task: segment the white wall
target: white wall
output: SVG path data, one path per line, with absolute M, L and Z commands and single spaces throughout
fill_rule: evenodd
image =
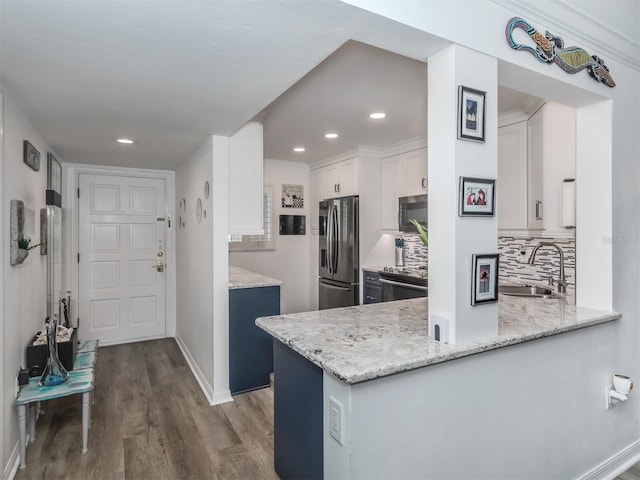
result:
M 532 363 L 518 373 L 529 382 L 532 390 L 547 391 L 546 377 L 559 371 L 574 374 L 578 380 L 592 379 L 578 390 L 589 391 L 589 396 L 577 395 L 577 391 L 558 390 L 552 403 L 546 401 L 520 413 L 524 417 L 538 411 L 548 413 L 553 429 L 546 435 L 534 424 L 527 422 L 518 425 L 521 437 L 534 440 L 532 445 L 512 441 L 504 457 L 522 458 L 522 452 L 534 450 L 546 453 L 548 439 L 561 429 L 564 440 L 564 458 L 541 456 L 538 466 L 529 464 L 517 469 L 520 476 L 534 476 L 537 470 L 556 468 L 560 473 L 572 468 L 573 476 L 585 473 L 595 464 L 611 460 L 613 466 L 627 445 L 639 452 L 636 442 L 640 436 L 640 412 L 637 396 L 620 408 L 605 410 L 602 392 L 611 374 L 622 370 L 635 379 L 640 377 L 637 355 L 640 342 L 638 288 L 640 284 L 640 253 L 638 249 L 640 218 L 637 213 L 637 180 L 640 175 L 640 165 L 637 161 L 640 144 L 636 109 L 640 102 L 640 74 L 621 63 L 604 58 L 617 85 L 612 89 L 596 82 L 583 71 L 573 75 L 568 74 L 553 64 L 543 64 L 525 52 L 511 50 L 504 38 L 506 23 L 512 16 L 528 16 L 515 7 L 508 9 L 495 2 L 444 2 L 433 0 L 398 2 L 387 0 L 350 0 L 346 2 L 500 59 L 498 81 L 508 87 L 577 108 L 577 179 L 581 192 L 611 191 L 612 205 L 581 213 L 589 203 L 578 194 L 578 218 L 589 223 L 589 229 L 578 227 L 576 232 L 577 266 L 580 283 L 585 282 L 592 297 L 590 302 L 604 304 L 612 297 L 612 307 L 624 315 L 619 322 L 595 328 L 584 345 L 576 345 L 571 335 L 562 335 L 554 339 L 562 346 L 555 351 L 553 365 L 546 362 L 547 352 L 541 349 L 538 356 L 527 356 L 527 345 L 505 349 L 500 363 L 493 364 L 494 370 L 472 367 L 478 378 L 499 379 L 500 388 L 486 391 L 482 402 L 491 405 L 502 403 L 502 390 L 512 382 L 513 366 L 524 366 L 523 359 L 529 359 Z M 590 154 L 589 177 L 581 177 L 581 153 L 595 145 L 600 153 L 596 161 Z M 594 123 L 596 107 L 588 106 L 612 100 L 610 135 L 607 116 Z M 513 425 L 501 422 L 491 432 L 491 438 L 512 438 Z M 585 261 L 601 267 L 604 274 L 581 277 L 580 266 Z M 438 460 L 454 465 L 462 458 L 455 449 Z M 552 32 L 562 36 L 566 45 L 579 45 L 584 42 L 574 40 L 566 30 Z M 458 413 L 465 418 L 475 407 L 460 404 Z M 594 45 L 585 46 L 590 53 L 597 53 L 597 34 L 593 33 Z M 540 22 L 531 22 L 543 33 L 548 27 Z M 485 463 L 479 465 L 481 473 L 492 463 L 488 457 Z M 571 26 L 571 17 L 557 19 Z M 592 455 L 588 462 L 583 455 L 583 449 Z M 568 418 L 571 432 L 563 432 Z M 596 444 L 597 448 L 587 447 L 588 442 Z M 438 280 L 432 277 L 430 288 Z M 430 149 L 430 172 L 433 153 Z M 473 24 L 477 28 L 460 28 Z M 606 280 L 611 271 L 611 284 Z
M 179 166 L 176 172 L 176 200 L 175 204 L 176 236 L 176 285 L 177 309 L 176 335 L 178 342 L 184 344 L 201 373 L 200 383 L 205 382 L 205 390 L 212 396 L 213 386 L 213 304 L 212 297 L 213 275 L 213 217 L 212 213 L 213 195 L 205 199 L 202 191 L 205 181 L 212 183 L 213 171 L 213 154 L 212 141 L 210 137 L 199 149 Z M 207 217 L 197 223 L 195 212 L 198 197 L 203 203 L 203 210 L 207 210 Z M 186 201 L 186 208 L 180 208 L 180 201 Z
M 4 177 L 4 92 L 0 84 L 0 198 L 3 198 L 4 187 L 3 183 Z M 4 447 L 5 447 L 5 396 L 0 394 L 0 433 L 0 459 L 2 459 L 2 466 L 4 467 L 3 478 L 7 478 L 9 474 L 6 469 L 8 465 Z M 4 312 L 4 271 L 0 278 L 0 311 Z M 5 243 L 5 237 L 3 234 L 0 238 L 0 265 L 5 265 L 4 249 Z M 0 381 L 2 386 L 5 387 L 4 380 L 5 376 L 4 367 L 4 355 L 0 355 Z M 4 345 L 4 319 L 0 324 L 0 345 Z M 4 208 L 0 210 L 0 225 L 4 225 Z
M 176 260 L 177 278 L 176 339 L 211 405 L 231 401 L 228 376 L 228 254 L 227 250 L 228 220 L 228 179 L 229 137 L 212 136 L 204 142 L 199 149 L 181 164 L 176 172 Z M 200 223 L 196 218 L 196 204 L 198 199 L 202 202 L 203 213 Z M 209 199 L 204 198 L 204 185 L 206 180 L 210 185 Z M 180 209 L 180 201 L 187 206 Z
M 309 181 L 309 166 L 303 163 L 269 159 L 265 159 L 264 170 L 264 184 L 273 186 L 274 191 L 275 227 L 276 242 L 274 251 L 230 252 L 229 261 L 233 265 L 283 281 L 281 292 L 281 313 L 293 313 L 311 310 L 310 283 L 315 272 L 317 277 L 317 269 L 312 271 L 311 252 L 311 199 Z M 299 215 L 306 215 L 306 235 L 278 235 L 278 223 L 280 214 Z M 283 208 L 281 201 L 282 184 L 302 184 L 304 191 L 304 208 Z
M 429 250 L 429 313 L 449 320 L 449 342 L 457 343 L 495 335 L 498 331 L 498 310 L 497 303 L 473 306 L 470 303 L 472 288 L 472 255 L 497 253 L 497 217 L 458 217 L 459 181 L 460 177 L 497 179 L 497 61 L 493 58 L 454 44 L 429 59 L 428 125 L 429 141 L 429 228 L 431 232 Z M 486 92 L 485 103 L 484 143 L 457 140 L 457 116 L 458 102 L 456 94 L 460 85 Z
M 3 315 L 4 336 L 3 353 L 4 366 L 2 391 L 4 408 L 3 449 L 3 465 L 9 467 L 8 462 L 13 461 L 18 442 L 18 430 L 17 411 L 14 403 L 16 378 L 20 366 L 25 365 L 25 347 L 35 333 L 43 328 L 46 315 L 46 256 L 39 255 L 39 248 L 31 250 L 29 256 L 22 265 L 10 266 L 9 257 L 10 214 L 10 200 L 15 199 L 23 200 L 25 208 L 25 233 L 31 237 L 33 245 L 40 242 L 40 209 L 45 208 L 46 172 L 46 154 L 50 149 L 7 93 L 4 100 L 4 128 L 3 215 L 4 221 L 2 225 L 3 245 L 4 298 L 12 299 L 4 304 Z M 41 157 L 40 169 L 37 173 L 23 162 L 23 142 L 26 138 L 39 150 Z
M 325 432 L 325 478 L 356 478 L 507 479 L 575 479 L 601 462 L 604 444 L 615 450 L 622 450 L 636 433 L 637 425 L 629 421 L 638 405 L 634 399 L 605 411 L 604 387 L 611 373 L 608 367 L 615 357 L 616 328 L 614 324 L 598 326 L 467 357 L 348 387 L 325 374 L 324 381 L 324 401 L 332 396 L 345 406 L 345 446 L 341 447 Z

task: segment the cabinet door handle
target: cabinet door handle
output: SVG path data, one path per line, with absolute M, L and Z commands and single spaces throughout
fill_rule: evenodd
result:
M 422 188 L 425 189 L 427 188 L 427 179 L 424 177 L 422 177 L 421 184 Z
M 543 220 L 543 202 L 539 200 L 537 200 L 536 203 L 536 220 Z

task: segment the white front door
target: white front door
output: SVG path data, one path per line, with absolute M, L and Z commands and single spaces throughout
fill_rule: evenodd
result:
M 99 339 L 102 344 L 120 343 L 165 336 L 165 257 L 166 213 L 164 180 L 124 176 L 79 174 L 79 296 L 78 300 L 81 337 Z

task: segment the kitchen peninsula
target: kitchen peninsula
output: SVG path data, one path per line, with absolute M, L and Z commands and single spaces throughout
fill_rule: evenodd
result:
M 531 375 L 548 375 L 550 391 L 562 380 L 548 363 L 554 359 L 553 349 L 573 348 L 581 344 L 580 333 L 585 327 L 606 328 L 607 323 L 620 318 L 620 314 L 572 306 L 561 299 L 534 299 L 501 296 L 499 304 L 499 331 L 497 336 L 472 343 L 449 345 L 434 341 L 428 335 L 428 300 L 423 298 L 257 319 L 256 324 L 274 337 L 275 407 L 275 467 L 281 478 L 405 478 L 490 476 L 496 472 L 471 472 L 477 455 L 502 456 L 495 449 L 496 439 L 482 443 L 483 436 L 492 434 L 492 422 L 518 422 L 500 404 L 522 401 L 528 392 L 526 379 Z M 506 447 L 514 438 L 503 438 L 496 441 Z M 446 461 L 459 456 L 466 459 L 464 463 Z M 542 345 L 549 354 L 543 358 L 538 351 Z M 558 365 L 557 371 L 561 373 L 566 366 Z

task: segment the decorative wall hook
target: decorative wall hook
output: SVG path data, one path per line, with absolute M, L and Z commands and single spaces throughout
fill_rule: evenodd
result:
M 542 63 L 555 63 L 567 73 L 574 74 L 584 69 L 597 81 L 601 82 L 610 87 L 616 87 L 615 83 L 602 59 L 596 55 L 590 56 L 582 47 L 571 46 L 565 48 L 563 39 L 546 31 L 544 35 L 523 19 L 519 17 L 513 17 L 507 22 L 506 31 L 506 39 L 512 49 L 526 51 L 535 56 Z M 524 30 L 535 43 L 536 47 L 521 44 L 514 40 L 513 33 L 516 28 Z

